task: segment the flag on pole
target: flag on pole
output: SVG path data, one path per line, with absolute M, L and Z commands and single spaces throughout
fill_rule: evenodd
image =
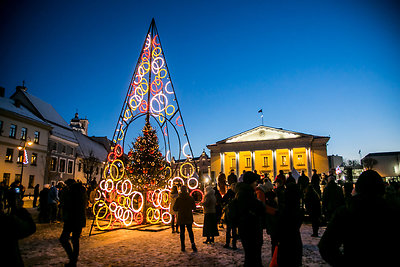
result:
M 261 109 L 257 112 L 259 113 L 263 113 L 263 110 Z

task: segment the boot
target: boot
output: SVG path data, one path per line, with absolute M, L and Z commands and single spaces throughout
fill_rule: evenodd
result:
M 210 244 L 214 244 L 214 236 L 212 236 L 210 240 Z
M 195 244 L 196 243 L 192 243 L 192 248 L 193 252 L 197 252 L 197 248 Z

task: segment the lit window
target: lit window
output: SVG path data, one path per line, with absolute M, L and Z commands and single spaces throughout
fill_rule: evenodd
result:
M 13 149 L 9 148 L 7 148 L 6 152 L 6 156 L 5 161 L 10 162 L 12 162 L 13 156 Z
M 282 156 L 282 164 L 283 166 L 287 165 L 287 157 L 286 156 Z
M 67 172 L 70 174 L 74 173 L 73 172 L 73 163 L 75 163 L 71 160 L 68 160 Z
M 263 165 L 264 167 L 268 167 L 268 157 L 266 156 L 264 157 L 263 158 Z
M 7 187 L 9 185 L 10 177 L 10 173 L 4 173 L 3 176 L 3 181 Z
M 57 167 L 57 158 L 53 157 L 52 156 L 50 163 L 50 170 L 52 171 L 56 171 Z
M 235 168 L 236 167 L 236 163 L 235 158 L 232 158 L 231 161 L 231 168 Z
M 34 134 L 34 143 L 39 144 L 40 132 L 39 131 L 35 131 Z
M 31 160 L 31 165 L 32 165 L 36 166 L 37 164 L 37 153 L 32 153 Z
M 252 158 L 248 157 L 246 159 L 246 168 L 250 168 L 251 166 L 251 159 Z
M 24 150 L 19 150 L 17 161 L 17 163 L 22 163 L 23 162 L 24 154 Z
M 303 156 L 304 155 L 297 155 L 297 164 L 300 165 L 304 165 Z
M 17 126 L 13 124 L 11 124 L 10 128 L 9 137 L 12 138 L 16 138 L 16 136 Z
M 27 136 L 27 128 L 23 127 L 21 129 L 21 140 L 26 140 Z
M 59 172 L 64 173 L 65 171 L 66 160 L 64 159 L 60 159 L 59 166 Z

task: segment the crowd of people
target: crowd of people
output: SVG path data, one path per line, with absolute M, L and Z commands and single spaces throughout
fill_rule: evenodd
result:
M 206 186 L 204 198 L 202 202 L 204 217 L 203 235 L 205 244 L 213 244 L 215 236 L 219 235 L 218 224 L 226 223 L 226 242 L 223 248 L 237 250 L 237 240 L 241 242 L 245 253 L 244 266 L 262 266 L 261 256 L 264 230 L 270 236 L 272 261 L 270 266 L 302 266 L 303 245 L 300 232 L 301 225 L 306 221 L 312 223 L 312 238 L 318 238 L 321 224 L 328 225 L 320 240 L 319 245 L 321 257 L 333 266 L 355 265 L 362 262 L 361 266 L 380 266 L 379 262 L 388 264 L 392 260 L 397 246 L 394 245 L 399 238 L 400 192 L 399 184 L 395 182 L 385 184 L 377 172 L 370 170 L 364 171 L 355 184 L 351 181 L 337 181 L 334 169 L 327 174 L 319 175 L 314 169 L 311 179 L 303 172 L 296 180 L 290 172 L 286 175 L 281 170 L 272 182 L 268 176 L 263 177 L 255 172 L 244 172 L 238 179 L 233 170 L 227 177 L 224 173 L 220 173 L 215 186 Z M 177 212 L 177 221 L 181 228 L 181 241 L 182 251 L 185 251 L 183 230 L 187 227 L 193 250 L 197 251 L 194 242 L 191 224 L 193 220 L 192 210 L 195 210 L 194 200 L 189 196 L 185 187 L 180 195 L 174 190 L 175 197 L 171 197 L 173 210 Z M 179 199 L 186 199 L 188 205 L 177 204 Z M 179 220 L 180 215 L 188 219 L 183 222 Z M 363 252 L 370 252 L 366 258 Z M 174 231 L 174 219 L 171 227 Z M 387 257 L 388 252 L 393 252 Z

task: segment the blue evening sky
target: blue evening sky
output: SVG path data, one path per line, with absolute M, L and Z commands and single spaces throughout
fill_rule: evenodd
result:
M 340 154 L 349 159 L 359 159 L 358 152 L 360 148 L 363 156 L 370 152 L 400 150 L 400 30 L 399 7 L 396 1 L 193 1 L 15 1 L 1 1 L 0 8 L 0 86 L 4 86 L 8 97 L 24 79 L 29 92 L 52 104 L 68 123 L 78 108 L 79 115 L 89 119 L 89 135 L 111 137 L 147 30 L 153 16 L 155 19 L 195 156 L 199 155 L 206 145 L 260 125 L 259 109 L 263 108 L 265 125 L 318 135 L 330 136 L 328 154 Z

